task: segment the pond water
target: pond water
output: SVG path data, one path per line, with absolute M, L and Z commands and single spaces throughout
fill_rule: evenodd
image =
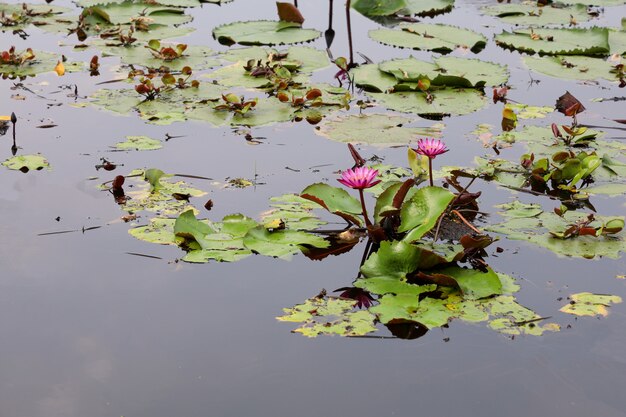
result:
M 186 254 L 174 246 L 157 245 L 134 239 L 127 230 L 148 222 L 146 213 L 130 225 L 119 219 L 125 214 L 100 184 L 136 169 L 159 168 L 165 172 L 211 178 L 182 178 L 209 194 L 192 201 L 201 216 L 217 220 L 233 212 L 257 218 L 268 209 L 271 196 L 299 192 L 314 181 L 336 184 L 337 172 L 353 165 L 345 145 L 316 134 L 316 127 L 304 122 L 285 122 L 250 128 L 260 145 L 248 140 L 236 129 L 191 120 L 165 125 L 150 124 L 131 113 L 124 116 L 89 105 L 87 97 L 100 88 L 120 89 L 123 83 L 95 84 L 126 76 L 128 68 L 120 69 L 119 57 L 103 57 L 95 47 L 78 51 L 76 37 L 29 27 L 26 40 L 9 32 L 0 33 L 0 52 L 14 46 L 63 54 L 71 61 L 88 62 L 95 53 L 102 57 L 99 77 L 89 77 L 89 71 L 68 72 L 61 78 L 52 71 L 22 80 L 0 80 L 0 115 L 16 114 L 17 155 L 42 153 L 52 168 L 26 173 L 0 168 L 0 417 L 307 416 L 452 416 L 626 416 L 626 331 L 626 303 L 611 305 L 609 317 L 577 317 L 559 312 L 570 294 L 585 292 L 626 296 L 626 265 L 623 259 L 562 258 L 542 247 L 504 237 L 489 248 L 487 261 L 494 270 L 514 277 L 522 289 L 515 295 L 521 304 L 561 325 L 558 332 L 510 337 L 481 324 L 455 320 L 412 341 L 395 338 L 383 328 L 365 337 L 320 336 L 312 339 L 290 332 L 299 325 L 275 320 L 284 310 L 320 293 L 351 285 L 358 272 L 364 243 L 350 252 L 315 262 L 299 254 L 289 261 L 254 255 L 237 262 L 188 263 L 179 260 Z M 626 136 L 612 120 L 626 117 L 624 101 L 597 102 L 592 99 L 625 96 L 616 82 L 565 81 L 528 70 L 519 52 L 503 50 L 493 42 L 493 36 L 511 27 L 481 13 L 479 8 L 493 2 L 457 0 L 451 12 L 421 21 L 456 25 L 483 33 L 489 41 L 479 54 L 454 50 L 452 56 L 477 58 L 508 65 L 511 99 L 536 106 L 551 106 L 568 90 L 588 108 L 578 118 L 583 124 L 607 126 L 604 138 L 622 144 Z M 221 5 L 207 4 L 186 10 L 195 31 L 176 40 L 221 51 L 229 49 L 213 39 L 212 28 L 229 22 L 277 18 L 273 1 L 237 0 Z M 471 134 L 478 124 L 489 123 L 499 135 L 503 104 L 488 104 L 475 113 L 445 118 L 443 137 L 450 151 L 436 159 L 436 165 L 473 167 L 475 155 L 496 155 Z M 412 56 L 427 60 L 433 53 L 381 45 L 367 35 L 380 25 L 352 10 L 354 49 L 375 62 Z M 550 212 L 559 202 L 478 180 L 470 191 L 483 191 L 478 204 L 492 222 L 499 219 L 495 205 L 515 201 L 540 204 Z M 380 157 L 385 164 L 406 167 L 406 147 L 357 146 L 363 158 Z M 306 28 L 327 29 L 327 1 L 299 0 Z M 342 2 L 335 2 L 333 57 L 349 56 Z M 160 150 L 117 152 L 111 147 L 130 135 L 162 139 Z M 623 216 L 624 195 L 592 197 L 598 215 Z M 596 20 L 581 25 L 620 27 L 626 5 L 607 7 Z M 569 124 L 570 118 L 555 112 L 545 119 L 519 120 L 518 131 L 525 125 Z M 313 81 L 336 84 L 334 64 L 314 73 Z M 0 139 L 0 161 L 12 157 L 11 128 Z M 519 142 L 500 151 L 513 162 L 526 150 Z M 223 186 L 231 178 L 251 179 L 255 184 L 243 189 Z M 95 170 L 102 157 L 121 165 L 115 171 Z M 413 126 L 426 127 L 437 122 L 409 114 Z M 351 113 L 358 114 L 356 99 L 367 97 L 355 88 Z M 399 114 L 378 106 L 363 113 Z M 324 35 L 307 46 L 325 50 Z M 81 10 L 69 2 L 54 0 L 53 5 Z M 235 90 L 249 97 L 263 97 L 263 92 Z M 209 213 L 202 206 L 209 197 L 215 205 Z M 331 217 L 331 227 L 344 227 Z

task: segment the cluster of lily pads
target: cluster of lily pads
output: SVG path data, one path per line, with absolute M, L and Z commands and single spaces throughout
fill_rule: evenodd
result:
M 363 243 L 364 255 L 356 277 L 338 277 L 353 282 L 334 297 L 324 292 L 286 311 L 278 320 L 301 323 L 296 331 L 308 336 L 331 334 L 362 336 L 386 328 L 396 337 L 413 338 L 453 320 L 487 323 L 490 328 L 511 335 L 558 331 L 560 326 L 517 302 L 514 294 L 520 289 L 512 277 L 493 270 L 486 262 L 487 250 L 496 239 L 489 232 L 534 244 L 565 256 L 619 258 L 626 249 L 623 218 L 597 215 L 590 199 L 593 195 L 622 193 L 626 188 L 621 179 L 626 175 L 626 145 L 601 139 L 603 133 L 579 125 L 576 116 L 585 110 L 581 103 L 538 108 L 509 100 L 508 67 L 478 59 L 443 55 L 457 50 L 478 55 L 490 41 L 486 36 L 467 29 L 415 21 L 415 16 L 432 16 L 453 9 L 454 0 L 354 0 L 351 5 L 358 13 L 390 26 L 370 31 L 369 36 L 381 44 L 436 53 L 429 61 L 412 57 L 359 65 L 345 58 L 331 60 L 326 52 L 308 46 L 271 47 L 314 41 L 322 32 L 305 28 L 298 12 L 279 10 L 279 21 L 236 22 L 214 28 L 213 35 L 218 44 L 234 48 L 219 53 L 207 47 L 162 41 L 189 33 L 187 8 L 199 6 L 200 0 L 159 0 L 155 1 L 79 0 L 80 12 L 48 5 L 0 5 L 0 29 L 26 38 L 32 29 L 76 35 L 78 49 L 96 48 L 103 57 L 118 57 L 123 66 L 117 80 L 121 88 L 97 90 L 85 103 L 120 114 L 136 114 L 147 122 L 161 125 L 193 119 L 216 126 L 256 126 L 305 120 L 318 127 L 317 134 L 348 144 L 355 166 L 343 171 L 339 183 L 358 192 L 358 199 L 336 184 L 314 183 L 297 193 L 271 198 L 271 209 L 257 219 L 236 212 L 217 221 L 198 218 L 200 212 L 193 202 L 207 193 L 155 168 L 135 170 L 103 185 L 133 223 L 143 215 L 149 222 L 134 223 L 129 234 L 143 241 L 180 247 L 187 263 L 234 262 L 256 255 L 287 259 L 300 252 L 314 261 L 345 253 Z M 600 13 L 571 0 L 568 5 L 504 4 L 484 7 L 483 12 L 517 27 L 496 35 L 494 41 L 501 47 L 543 56 L 523 56 L 528 68 L 547 75 L 584 80 L 605 79 L 623 87 L 626 28 L 577 28 Z M 441 141 L 443 125 L 413 126 L 413 117 L 368 112 L 375 105 L 431 120 L 475 112 L 488 105 L 487 88 L 493 86 L 493 105 L 503 104 L 502 135 L 492 135 L 487 125 L 476 129 L 496 150 L 519 142 L 528 148 L 519 160 L 477 156 L 475 167 L 433 167 L 433 160 L 447 150 Z M 4 78 L 22 78 L 45 72 L 86 71 L 97 77 L 100 63 L 96 54 L 89 63 L 70 63 L 58 54 L 12 48 L 0 52 L 0 72 Z M 494 182 L 513 190 L 556 199 L 558 207 L 546 212 L 542 205 L 514 202 L 497 206 L 504 221 L 477 227 L 479 192 L 468 191 L 476 179 Z M 414 142 L 418 136 L 429 136 L 408 150 L 408 168 L 376 164 L 369 167 L 351 143 L 398 145 Z M 620 298 L 583 293 L 574 295 L 560 311 L 581 315 L 606 315 L 606 307 Z M 573 118 L 571 125 L 527 126 L 517 131 L 518 119 L 543 118 L 556 109 Z M 49 167 L 41 155 L 19 155 L 2 163 L 9 168 L 25 171 Z M 114 146 L 119 150 L 156 150 L 163 142 L 144 136 L 131 136 Z M 311 81 L 312 72 L 329 67 L 337 64 L 339 86 Z M 329 213 L 347 224 L 342 230 L 329 229 Z M 365 92 L 358 102 L 353 98 L 354 85 Z M 345 113 L 356 103 L 360 114 Z M 240 178 L 232 186 L 251 185 Z M 113 165 L 104 160 L 102 166 L 106 170 Z

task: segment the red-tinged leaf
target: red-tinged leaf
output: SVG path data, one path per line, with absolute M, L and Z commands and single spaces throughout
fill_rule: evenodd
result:
M 555 138 L 561 138 L 562 136 L 562 135 L 556 123 L 552 123 L 551 126 L 552 132 Z
M 305 20 L 300 12 L 297 7 L 290 3 L 282 2 L 276 2 L 279 19 L 282 21 L 291 22 L 302 24 Z
M 121 175 L 119 175 L 115 177 L 112 183 L 112 188 L 115 189 L 120 189 L 123 185 L 125 181 L 125 177 Z
M 589 227 L 584 227 L 579 230 L 579 235 L 583 236 L 585 235 L 596 236 L 597 231 L 596 230 L 595 228 Z
M 402 204 L 403 203 L 408 192 L 415 183 L 414 179 L 411 178 L 405 181 L 399 189 L 393 199 L 392 203 L 393 207 L 399 210 Z
M 420 272 L 416 275 L 416 279 L 420 282 L 431 283 L 443 286 L 459 288 L 459 286 L 457 282 L 454 278 L 447 275 L 434 273 L 435 274 L 427 274 Z
M 621 124 L 626 124 L 626 119 L 613 119 L 613 121 Z
M 306 99 L 309 100 L 313 100 L 317 98 L 322 96 L 322 94 L 321 90 L 315 88 L 310 90 L 306 93 Z

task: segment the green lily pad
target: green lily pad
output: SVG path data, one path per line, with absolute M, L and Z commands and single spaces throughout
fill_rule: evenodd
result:
M 129 230 L 129 234 L 139 240 L 151 243 L 167 245 L 176 245 L 177 243 L 176 235 L 174 233 L 174 227 L 175 219 L 163 218 L 151 218 L 148 225 L 136 227 Z
M 15 156 L 4 161 L 2 165 L 12 170 L 18 170 L 25 173 L 34 170 L 41 170 L 45 168 L 49 168 L 49 164 L 47 160 L 42 156 L 38 154 L 32 155 L 21 155 Z
M 434 98 L 432 102 L 428 101 L 424 93 L 411 91 L 407 92 L 386 93 L 367 93 L 373 98 L 388 109 L 401 112 L 422 115 L 428 118 L 440 118 L 452 115 L 462 115 L 471 113 L 482 109 L 486 103 L 486 99 L 482 92 L 472 89 L 455 89 L 449 88 L 435 91 L 433 94 Z
M 182 56 L 172 60 L 165 60 L 155 57 L 150 50 L 144 45 L 133 44 L 132 46 L 122 46 L 106 47 L 102 48 L 102 52 L 103 56 L 119 56 L 125 64 L 157 69 L 162 67 L 166 67 L 173 71 L 180 71 L 186 66 L 190 67 L 195 71 L 201 71 L 219 65 L 219 61 L 214 58 L 214 51 L 207 47 L 201 46 L 189 46 L 185 51 Z M 163 44 L 162 47 L 172 46 L 176 45 Z
M 249 231 L 246 235 L 243 240 L 245 247 L 259 254 L 285 259 L 290 259 L 292 255 L 301 251 L 301 246 L 306 245 L 318 248 L 324 248 L 328 246 L 329 242 L 318 236 L 306 232 L 287 230 L 280 230 L 270 231 L 263 227 L 259 226 Z
M 112 25 L 129 24 L 134 21 L 143 19 L 150 24 L 155 24 L 171 26 L 180 25 L 192 21 L 193 17 L 185 14 L 185 10 L 181 8 L 154 4 L 126 2 L 116 4 L 100 5 L 87 8 L 83 11 L 83 15 L 95 18 Z M 101 23 L 96 20 L 94 23 Z
M 574 5 L 570 7 L 558 7 L 553 4 L 542 6 L 527 3 L 515 4 L 508 3 L 484 7 L 480 10 L 487 15 L 498 17 L 504 22 L 509 24 L 529 26 L 560 25 L 570 25 L 573 18 L 576 23 L 589 21 L 590 17 L 587 11 L 587 6 L 580 4 Z
M 513 202 L 494 206 L 505 211 L 499 213 L 506 217 L 519 218 L 525 218 L 534 217 L 538 216 L 544 212 L 540 204 L 531 203 L 529 204 L 522 203 L 517 200 L 513 201 Z
M 22 77 L 33 76 L 44 73 L 53 72 L 58 62 L 63 58 L 60 55 L 34 50 L 34 59 L 27 61 L 20 65 L 6 64 L 0 64 L 0 75 L 14 77 Z M 82 64 L 77 65 L 66 61 L 64 64 L 67 72 L 74 72 L 82 69 Z
M 453 193 L 443 188 L 430 186 L 421 188 L 416 192 L 410 200 L 403 202 L 400 213 L 401 222 L 398 232 L 408 232 L 404 240 L 408 242 L 415 241 L 421 238 L 435 226 L 439 218 L 445 211 L 450 203 L 455 197 Z
M 223 87 L 202 81 L 198 87 L 191 87 L 183 89 L 174 89 L 163 93 L 153 100 L 146 100 L 133 89 L 104 89 L 98 90 L 91 95 L 92 104 L 112 112 L 126 116 L 137 112 L 141 118 L 151 123 L 164 125 L 193 118 L 198 119 L 192 115 L 196 109 L 208 109 L 213 112 L 214 102 L 220 99 L 223 92 Z M 213 120 L 207 118 L 202 120 L 213 123 Z
M 220 54 L 220 57 L 231 62 L 247 61 L 253 59 L 263 61 L 269 59 L 270 56 L 278 54 L 288 54 L 282 61 L 297 64 L 297 72 L 309 74 L 315 71 L 326 67 L 330 65 L 327 52 L 306 46 L 291 46 L 283 50 L 258 46 L 252 46 L 243 48 L 230 49 Z
M 136 0 L 130 2 L 139 5 L 146 4 L 151 5 L 156 4 L 164 6 L 181 7 L 193 7 L 200 6 L 203 2 L 214 3 L 226 3 L 233 0 L 201 0 L 203 1 L 195 0 Z M 99 5 L 115 5 L 127 2 L 129 0 L 77 0 L 76 2 L 79 7 L 86 8 Z
M 550 55 L 606 55 L 610 52 L 609 39 L 609 29 L 595 27 L 585 29 L 549 29 L 545 28 L 516 30 L 510 33 L 506 31 L 496 36 L 495 40 L 497 44 L 504 48 L 515 49 L 523 52 Z
M 560 309 L 561 312 L 578 316 L 602 316 L 606 317 L 609 313 L 607 308 L 613 304 L 617 304 L 622 302 L 622 298 L 618 296 L 614 295 L 595 294 L 587 292 L 573 294 L 568 298 L 572 301 Z
M 409 23 L 404 23 L 399 25 L 398 29 L 378 29 L 369 31 L 369 36 L 373 39 L 381 43 L 392 46 L 437 52 L 442 53 L 448 53 L 460 47 L 469 49 L 473 52 L 478 52 L 484 48 L 486 44 L 486 38 L 482 35 L 470 30 L 439 24 Z
M 564 230 L 577 221 L 586 218 L 586 214 L 568 211 L 561 217 L 551 212 L 545 212 L 535 217 L 527 217 L 507 218 L 504 222 L 487 226 L 485 230 L 505 235 L 508 239 L 525 241 L 547 249 L 560 256 L 582 258 L 606 257 L 612 259 L 619 259 L 622 252 L 626 252 L 626 244 L 624 231 L 614 235 L 606 236 L 577 236 L 567 239 L 560 239 L 553 236 L 550 231 Z M 594 216 L 600 221 L 607 222 L 612 218 Z
M 366 310 L 358 311 L 353 311 L 357 301 L 330 297 L 315 297 L 307 300 L 303 303 L 290 308 L 283 309 L 285 315 L 276 318 L 280 321 L 302 323 L 302 326 L 293 331 L 308 337 L 315 337 L 322 335 L 361 336 L 376 331 L 375 322 L 375 316 Z
M 161 149 L 163 145 L 162 145 L 161 141 L 145 136 L 126 136 L 126 141 L 117 143 L 115 146 L 116 149 L 121 150 L 154 150 Z
M 616 6 L 624 4 L 624 0 L 559 0 L 559 2 L 564 4 L 571 5 L 575 5 L 579 4 L 579 5 L 602 6 Z
M 302 29 L 300 24 L 291 22 L 279 21 L 249 21 L 247 22 L 236 22 L 217 27 L 213 31 L 213 36 L 219 43 L 229 46 L 236 44 L 247 45 L 278 45 L 302 43 L 312 41 L 320 36 L 320 32 L 312 29 Z
M 271 209 L 261 215 L 263 223 L 268 229 L 270 225 L 278 224 L 279 226 L 283 223 L 288 230 L 314 230 L 328 223 L 323 221 L 313 214 L 312 209 L 319 207 L 317 203 L 312 202 L 294 194 L 288 194 L 270 198 Z
M 132 187 L 127 187 L 126 195 L 127 199 L 125 203 L 121 205 L 122 210 L 132 213 L 144 211 L 156 213 L 166 216 L 173 215 L 178 215 L 190 208 L 189 203 L 185 198 L 179 196 L 200 197 L 207 194 L 203 191 L 192 187 L 183 181 L 179 181 L 173 182 L 171 179 L 172 175 L 157 169 L 135 170 L 127 178 L 127 182 L 132 182 Z
M 357 0 L 352 2 L 352 7 L 360 13 L 369 17 L 383 17 L 397 14 L 402 15 L 432 16 L 450 11 L 453 8 L 454 0 L 393 0 L 389 1 L 367 0 Z
M 618 81 L 616 75 L 610 72 L 615 67 L 611 63 L 601 58 L 596 58 L 580 56 L 530 57 L 526 55 L 523 59 L 524 63 L 532 70 L 542 74 L 561 79 L 586 80 L 592 80 L 605 79 L 611 81 Z
M 5 16 L 6 21 L 0 21 L 0 32 L 25 30 L 32 25 L 51 32 L 60 32 L 67 29 L 68 25 L 66 13 L 72 10 L 68 8 L 44 4 L 30 4 L 26 3 L 10 4 L 0 3 L 0 14 Z
M 316 133 L 335 141 L 346 143 L 362 143 L 377 146 L 389 146 L 405 144 L 415 140 L 417 136 L 442 137 L 442 128 L 439 124 L 431 127 L 402 127 L 413 121 L 407 117 L 378 114 L 368 114 L 366 115 L 347 115 L 325 122 Z
M 361 203 L 355 198 L 350 195 L 346 190 L 323 183 L 316 183 L 307 187 L 301 192 L 300 196 L 316 203 L 330 212 L 339 216 L 351 223 L 358 225 L 362 222 L 360 218 L 362 211 Z

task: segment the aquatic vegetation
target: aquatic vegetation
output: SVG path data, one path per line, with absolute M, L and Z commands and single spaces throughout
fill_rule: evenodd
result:
M 79 52 L 88 48 L 86 62 L 69 62 L 64 55 L 12 47 L 0 53 L 0 74 L 13 79 L 54 71 L 60 76 L 80 71 L 93 77 L 113 72 L 114 77 L 84 98 L 74 84 L 71 107 L 95 106 L 122 115 L 136 115 L 149 124 L 164 125 L 191 120 L 227 131 L 230 127 L 249 144 L 265 143 L 252 128 L 274 125 L 260 134 L 268 136 L 305 119 L 316 134 L 347 144 L 354 163 L 298 189 L 302 191 L 270 198 L 268 211 L 222 214 L 216 219 L 202 218 L 201 207 L 213 214 L 222 189 L 240 193 L 254 190 L 262 183 L 248 171 L 200 186 L 186 182 L 208 177 L 169 174 L 152 167 L 114 176 L 100 186 L 125 213 L 123 220 L 131 223 L 130 235 L 147 243 L 170 245 L 180 250 L 181 260 L 189 263 L 234 262 L 258 255 L 287 260 L 299 254 L 316 261 L 363 248 L 362 260 L 354 277 L 341 270 L 334 297 L 324 291 L 285 311 L 279 320 L 300 324 L 295 331 L 309 337 L 328 334 L 357 337 L 387 329 L 394 337 L 415 338 L 455 320 L 483 324 L 506 335 L 538 335 L 559 330 L 558 318 L 545 317 L 518 302 L 516 280 L 486 263 L 491 245 L 499 238 L 537 246 L 562 257 L 619 259 L 626 250 L 623 217 L 598 214 L 592 198 L 626 192 L 626 145 L 603 138 L 605 128 L 587 125 L 586 97 L 571 89 L 581 100 L 567 91 L 551 106 L 537 98 L 536 106 L 519 102 L 519 69 L 510 82 L 508 66 L 475 58 L 492 41 L 481 32 L 439 23 L 416 22 L 412 16 L 433 16 L 451 11 L 454 0 L 357 0 L 345 4 L 383 26 L 370 30 L 369 37 L 380 44 L 421 51 L 414 57 L 403 51 L 400 58 L 375 61 L 361 53 L 364 63 L 355 62 L 349 8 L 346 17 L 349 57 L 333 57 L 330 47 L 335 36 L 330 8 L 325 50 L 318 45 L 277 47 L 314 41 L 322 35 L 320 30 L 303 28 L 304 16 L 292 3 L 277 3 L 278 19 L 230 22 L 212 28 L 213 47 L 164 40 L 193 32 L 191 8 L 201 6 L 198 0 L 125 1 L 121 0 L 80 0 L 78 14 L 72 17 L 70 9 L 29 5 L 0 5 L 0 28 L 27 39 L 27 27 L 72 35 L 66 45 Z M 496 46 L 538 56 L 520 56 L 530 70 L 555 78 L 601 82 L 613 88 L 626 86 L 623 62 L 624 28 L 580 27 L 601 13 L 574 0 L 561 5 L 502 4 L 482 7 L 482 12 L 514 26 L 494 36 Z M 475 166 L 433 169 L 433 159 L 447 152 L 442 124 L 421 121 L 470 114 L 489 107 L 494 120 L 468 117 L 484 145 L 498 154 L 475 158 Z M 482 207 L 479 198 L 484 190 L 469 191 L 483 180 L 534 198 L 550 198 L 553 206 L 515 201 L 495 206 L 501 218 L 489 218 L 490 207 Z M 581 293 L 572 295 L 560 312 L 578 315 L 607 315 L 607 306 L 622 301 L 618 296 Z M 24 172 L 50 167 L 40 154 L 19 155 L 13 128 L 13 156 L 2 165 Z M 110 146 L 116 151 L 163 149 L 165 142 L 138 134 Z M 408 156 L 406 163 L 381 164 L 379 155 L 364 160 L 354 144 L 386 146 L 384 157 Z M 106 174 L 125 165 L 101 157 L 99 168 Z M 9 132 L 9 119 L 0 118 L 0 133 Z M 452 132 L 445 140 L 453 150 L 458 145 Z M 529 89 L 541 82 L 530 75 Z M 598 4 L 614 4 L 614 0 L 597 0 Z

